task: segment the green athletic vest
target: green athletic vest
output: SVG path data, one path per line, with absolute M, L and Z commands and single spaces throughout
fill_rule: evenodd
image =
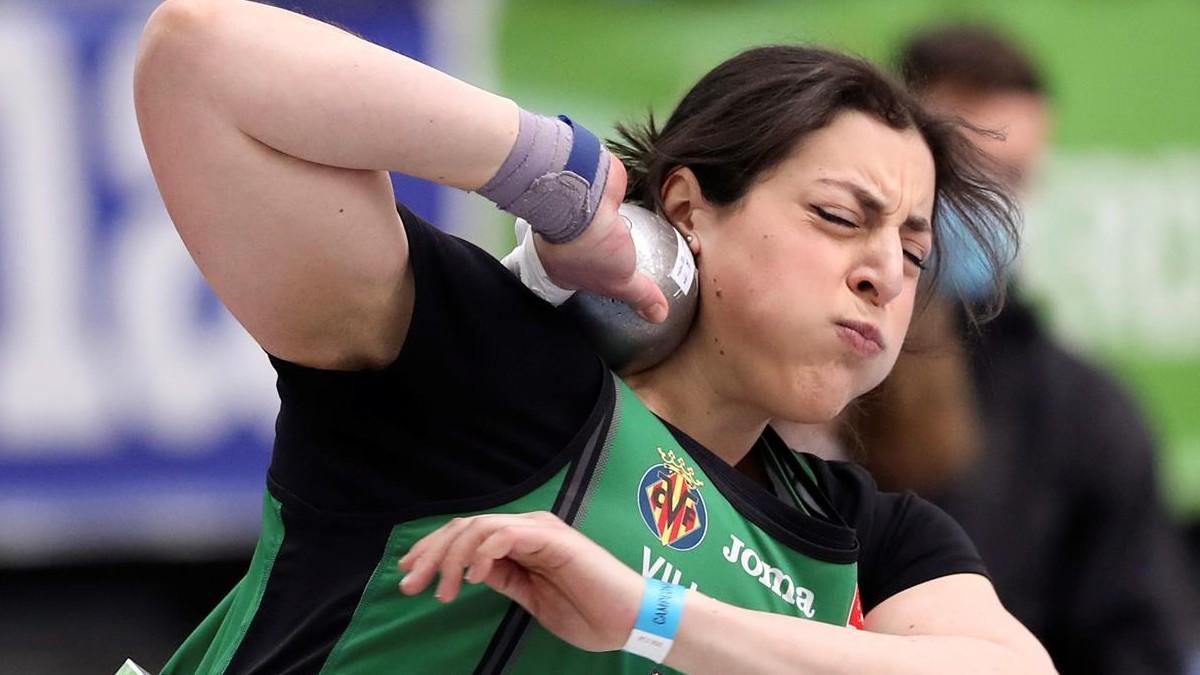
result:
M 820 553 L 787 544 L 747 517 L 734 504 L 746 502 L 735 494 L 723 494 L 660 420 L 647 409 L 626 385 L 615 378 L 617 391 L 609 422 L 596 427 L 577 457 L 548 482 L 488 513 L 519 513 L 549 509 L 642 574 L 693 587 L 704 594 L 741 607 L 794 616 L 845 626 L 857 610 L 856 546 Z M 668 673 L 670 669 L 622 652 L 590 653 L 575 649 L 543 629 L 515 604 L 484 586 L 464 585 L 460 597 L 447 606 L 437 602 L 429 590 L 415 598 L 399 593 L 397 561 L 414 543 L 454 517 L 475 514 L 453 513 L 396 524 L 350 622 L 319 672 L 339 675 L 399 673 Z M 169 661 L 163 673 L 223 673 L 254 615 L 284 535 L 279 503 L 269 493 L 264 503 L 264 528 L 247 575 Z M 785 449 L 765 463 L 773 479 L 815 484 L 807 468 Z M 788 476 L 786 462 L 801 470 Z M 806 509 L 803 497 L 796 496 L 796 507 Z

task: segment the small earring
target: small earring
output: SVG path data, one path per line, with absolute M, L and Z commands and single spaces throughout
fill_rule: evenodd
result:
M 694 241 L 694 235 L 690 234 L 689 234 L 684 237 L 686 242 L 690 244 Z

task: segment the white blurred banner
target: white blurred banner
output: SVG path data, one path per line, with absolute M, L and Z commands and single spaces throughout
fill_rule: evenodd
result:
M 245 545 L 257 531 L 260 503 L 277 405 L 273 373 L 265 356 L 208 290 L 168 220 L 141 145 L 132 104 L 133 64 L 142 27 L 155 2 L 0 2 L 0 561 L 40 561 L 56 557 L 136 551 L 180 555 Z M 461 2 L 295 0 L 285 5 L 349 28 L 372 40 L 487 86 L 491 70 L 491 0 Z M 427 218 L 453 215 L 458 224 L 470 220 L 472 203 L 421 181 L 396 176 L 397 196 Z

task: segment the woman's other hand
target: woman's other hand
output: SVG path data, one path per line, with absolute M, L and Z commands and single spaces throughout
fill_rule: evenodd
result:
M 636 271 L 636 254 L 632 237 L 625 222 L 617 212 L 626 190 L 626 169 L 616 157 L 610 157 L 611 164 L 604 193 L 597 211 L 591 223 L 577 239 L 565 244 L 550 244 L 540 237 L 534 237 L 538 255 L 550 279 L 561 288 L 585 290 L 626 302 L 648 320 L 657 323 L 667 319 L 667 301 L 662 291 L 652 279 Z
M 434 597 L 450 603 L 458 594 L 464 579 L 469 583 L 484 583 L 521 605 L 548 630 L 573 646 L 590 651 L 610 651 L 622 648 L 629 636 L 639 610 L 644 583 L 640 575 L 548 511 L 513 515 L 487 515 L 455 519 L 418 541 L 398 562 L 405 575 L 399 587 L 407 595 L 419 594 L 440 574 Z

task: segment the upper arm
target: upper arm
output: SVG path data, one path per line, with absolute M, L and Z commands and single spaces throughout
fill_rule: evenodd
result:
M 1035 637 L 1003 607 L 987 577 L 975 574 L 954 574 L 921 583 L 898 593 L 883 601 L 865 616 L 865 628 L 870 631 L 895 635 L 934 635 L 968 637 L 984 640 L 1005 647 L 1029 661 L 1032 670 L 1054 670 L 1049 656 Z
M 266 350 L 289 360 L 320 367 L 345 367 L 389 360 L 400 350 L 411 312 L 412 290 L 403 225 L 396 212 L 390 179 L 385 172 L 337 168 L 305 161 L 278 151 L 245 134 L 212 95 L 207 95 L 204 83 L 213 68 L 245 68 L 247 64 L 216 65 L 206 62 L 205 43 L 216 38 L 202 3 L 167 3 L 156 12 L 147 26 L 135 78 L 135 102 L 144 145 L 166 207 L 192 257 L 227 307 Z

